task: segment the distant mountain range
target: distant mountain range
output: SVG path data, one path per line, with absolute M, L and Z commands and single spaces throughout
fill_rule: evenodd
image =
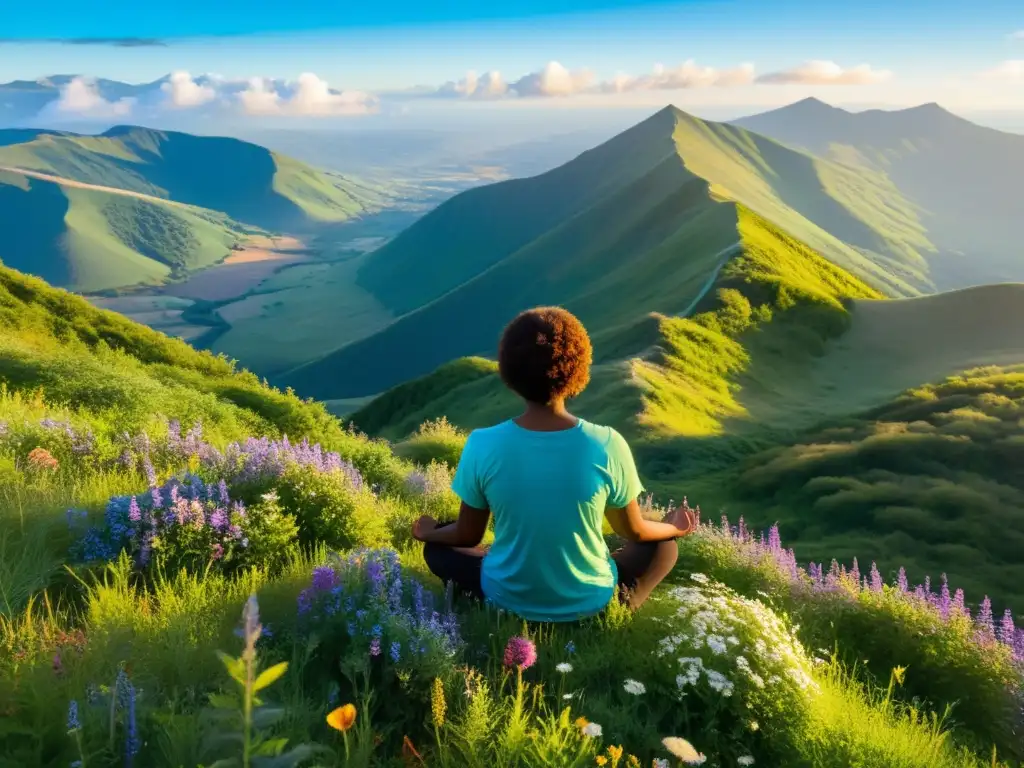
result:
M 316 223 L 342 221 L 379 206 L 380 197 L 373 188 L 346 177 L 325 173 L 256 145 L 229 138 L 202 137 L 120 125 L 96 137 L 42 130 L 0 130 L 0 257 L 7 265 L 42 277 L 56 285 L 86 292 L 159 281 L 172 273 L 194 269 L 220 261 L 244 233 L 254 229 L 300 231 Z
M 1024 219 L 1024 135 L 1006 133 L 977 125 L 933 104 L 895 111 L 873 110 L 851 113 L 813 98 L 783 108 L 735 121 L 737 125 L 847 166 L 882 173 L 914 207 L 930 242 L 938 251 L 931 261 L 942 266 L 933 270 L 938 288 L 946 289 L 968 284 L 1023 279 L 1024 249 L 1020 243 L 1019 226 Z
M 372 255 L 360 270 L 357 281 L 398 319 L 369 335 L 291 373 L 282 381 L 319 398 L 350 398 L 374 394 L 418 376 L 461 355 L 491 355 L 503 324 L 523 307 L 540 303 L 561 304 L 578 313 L 596 334 L 614 334 L 652 312 L 678 316 L 710 306 L 735 258 L 754 253 L 820 254 L 841 270 L 842 278 L 825 277 L 816 265 L 812 271 L 831 297 L 882 295 L 902 298 L 952 288 L 1024 278 L 1024 263 L 1015 240 L 988 238 L 977 250 L 958 252 L 967 236 L 951 241 L 943 218 L 922 205 L 919 188 L 888 171 L 883 152 L 872 162 L 854 161 L 838 148 L 825 158 L 733 125 L 704 121 L 669 107 L 635 127 L 547 174 L 473 189 L 451 199 Z M 928 106 L 919 111 L 887 113 L 883 121 L 894 146 L 901 125 L 911 144 L 930 147 L 914 130 L 917 123 L 961 124 L 959 156 L 984 153 L 993 133 L 1004 139 L 1007 168 L 1024 159 L 1024 139 L 983 129 Z M 993 204 L 987 225 L 1003 230 L 1024 219 L 1024 195 Z M 960 186 L 942 193 L 971 210 L 980 190 Z M 822 132 L 845 115 L 857 123 L 864 118 L 827 107 Z M 803 283 L 810 262 L 804 259 L 796 274 L 777 279 Z M 791 108 L 799 114 L 820 107 L 804 102 Z

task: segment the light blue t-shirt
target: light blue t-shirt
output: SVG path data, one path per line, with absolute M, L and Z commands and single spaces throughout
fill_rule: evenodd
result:
M 643 491 L 628 444 L 613 428 L 591 424 L 581 419 L 574 428 L 553 432 L 538 432 L 524 429 L 511 420 L 489 428 L 476 430 L 469 435 L 451 487 L 465 504 L 480 509 L 489 508 L 494 519 L 494 543 L 483 560 L 481 585 L 487 600 L 530 621 L 570 621 L 600 612 L 616 594 L 617 570 L 601 532 L 606 507 L 624 507 Z

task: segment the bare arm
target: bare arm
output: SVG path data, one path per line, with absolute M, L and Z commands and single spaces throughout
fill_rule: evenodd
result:
M 608 507 L 605 513 L 614 532 L 622 538 L 632 542 L 648 543 L 672 540 L 688 535 L 696 529 L 696 521 L 691 511 L 682 507 L 675 510 L 661 522 L 649 520 L 643 517 L 638 503 L 636 498 L 623 508 Z
M 462 502 L 456 524 L 438 528 L 435 520 L 428 516 L 421 517 L 413 524 L 413 537 L 420 541 L 455 547 L 474 547 L 480 544 L 485 534 L 490 514 L 489 508 L 479 509 Z

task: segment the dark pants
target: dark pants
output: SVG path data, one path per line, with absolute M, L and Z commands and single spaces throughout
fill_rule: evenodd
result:
M 612 553 L 618 572 L 619 600 L 633 609 L 637 609 L 649 596 L 653 590 L 672 570 L 678 557 L 678 546 L 676 540 L 652 543 L 629 543 Z M 487 551 L 481 548 L 459 548 L 429 543 L 424 546 L 424 557 L 429 570 L 445 583 L 452 582 L 456 591 L 480 600 L 484 599 L 481 583 L 482 560 Z

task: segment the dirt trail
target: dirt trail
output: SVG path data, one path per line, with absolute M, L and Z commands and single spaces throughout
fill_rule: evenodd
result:
M 0 166 L 0 170 L 25 176 L 31 178 L 56 184 L 62 186 L 91 190 L 122 196 L 131 197 L 153 203 L 169 205 L 187 209 L 193 208 L 194 206 L 146 194 L 123 189 L 91 184 L 32 170 L 15 167 Z
M 679 316 L 684 318 L 689 316 L 699 303 L 705 296 L 714 284 L 721 270 L 729 260 L 733 256 L 742 250 L 742 242 L 737 242 L 719 252 L 715 257 L 720 260 L 697 295 L 690 304 Z

